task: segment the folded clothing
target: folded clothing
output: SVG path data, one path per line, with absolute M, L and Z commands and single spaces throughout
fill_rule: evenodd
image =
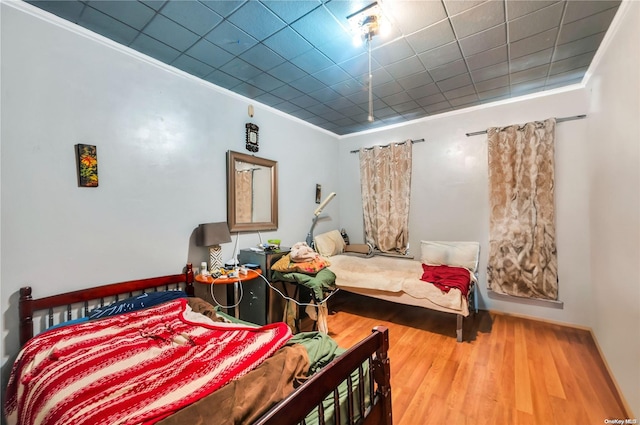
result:
M 422 280 L 433 284 L 444 292 L 448 292 L 452 288 L 456 288 L 460 290 L 463 296 L 467 296 L 469 289 L 471 278 L 469 270 L 465 268 L 442 265 L 435 266 L 422 264 L 423 272 L 421 279 Z

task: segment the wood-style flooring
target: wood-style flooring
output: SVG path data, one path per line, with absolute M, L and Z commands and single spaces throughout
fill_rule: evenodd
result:
M 383 325 L 389 327 L 393 417 L 394 425 L 439 424 L 455 425 L 462 424 L 489 424 L 545 425 L 604 424 L 606 419 L 625 419 L 625 410 L 589 331 L 484 311 L 464 319 L 464 343 L 457 343 L 455 336 L 456 319 L 454 315 L 409 306 L 405 306 L 340 291 L 334 295 L 329 305 L 331 313 L 328 319 L 330 335 L 343 347 L 348 348 L 366 335 L 374 326 Z

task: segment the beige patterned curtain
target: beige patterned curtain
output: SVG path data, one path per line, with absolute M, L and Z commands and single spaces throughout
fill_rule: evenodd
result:
M 237 170 L 235 182 L 236 186 L 236 219 L 238 223 L 252 223 L 253 199 L 252 195 L 253 191 L 252 187 L 253 181 L 253 170 L 247 170 L 241 171 Z
M 557 263 L 555 232 L 554 181 L 554 146 L 555 118 L 542 122 L 527 123 L 523 126 L 512 126 L 504 128 L 492 128 L 488 130 L 489 191 L 490 197 L 490 227 L 489 236 L 490 248 L 487 273 L 488 288 L 496 292 L 521 297 L 558 300 Z
M 361 185 L 364 215 L 365 240 L 382 252 L 401 254 L 406 254 L 409 239 L 408 228 L 412 161 L 412 144 L 410 140 L 402 143 L 392 144 L 386 147 L 376 147 L 369 149 L 360 149 L 360 161 Z

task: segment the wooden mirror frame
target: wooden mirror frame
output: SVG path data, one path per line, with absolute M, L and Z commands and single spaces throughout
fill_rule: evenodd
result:
M 277 230 L 278 226 L 278 189 L 277 162 L 272 160 L 261 158 L 252 155 L 231 151 L 227 151 L 227 220 L 230 232 L 243 232 L 256 231 Z M 270 221 L 252 222 L 247 223 L 238 221 L 236 214 L 237 209 L 236 194 L 236 179 L 235 166 L 236 162 L 242 162 L 271 169 L 270 175 L 271 179 L 270 186 L 271 195 L 270 200 Z

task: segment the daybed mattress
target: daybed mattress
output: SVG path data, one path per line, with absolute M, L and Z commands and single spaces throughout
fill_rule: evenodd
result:
M 422 263 L 415 260 L 384 256 L 362 257 L 350 255 L 336 255 L 329 258 L 331 264 L 329 268 L 335 273 L 336 277 L 335 283 L 338 288 L 349 291 L 404 304 L 419 306 L 441 311 L 459 314 L 467 317 L 469 313 L 467 300 L 458 289 L 451 289 L 445 292 L 433 285 L 420 279 L 423 273 Z M 470 278 L 475 282 L 475 276 L 470 271 Z

